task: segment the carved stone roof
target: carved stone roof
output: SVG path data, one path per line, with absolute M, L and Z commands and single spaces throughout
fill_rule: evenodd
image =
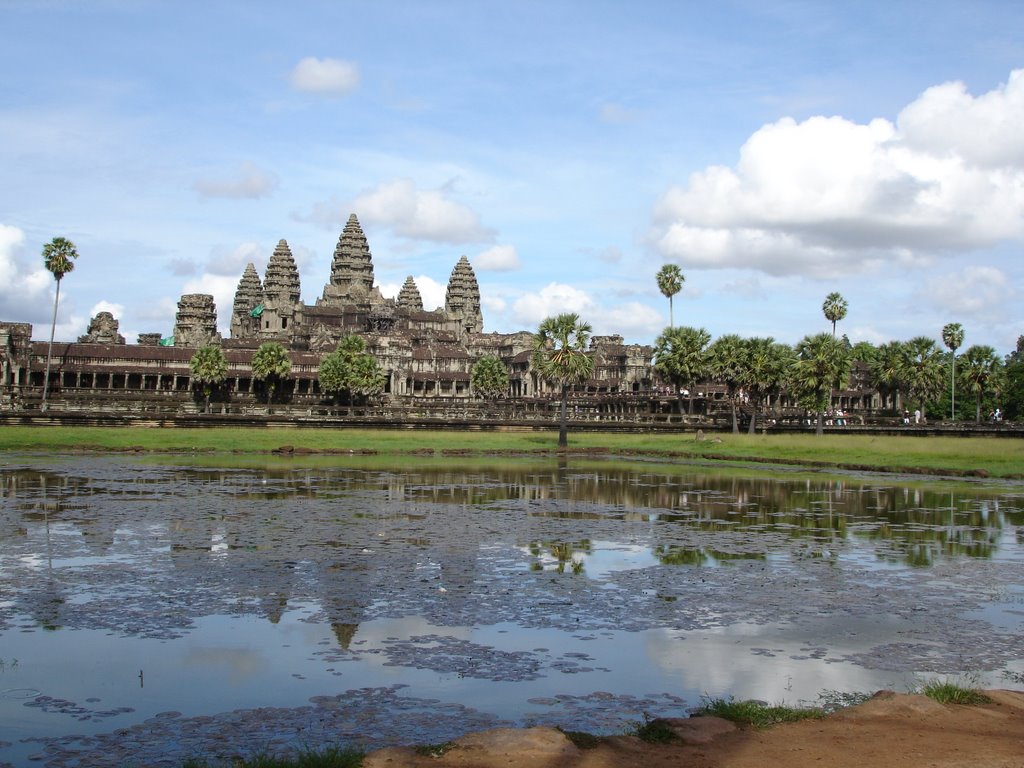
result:
M 174 332 L 175 346 L 182 347 L 201 347 L 211 343 L 218 343 L 222 340 L 217 330 L 216 308 L 212 294 L 186 294 L 179 299 Z
M 421 295 L 412 276 L 411 275 L 406 278 L 397 298 L 397 303 L 398 307 L 414 311 L 423 311 L 423 304 Z
M 355 301 L 364 300 L 372 293 L 374 277 L 372 257 L 368 243 L 355 214 L 351 214 L 339 238 L 333 257 L 329 284 L 325 287 L 322 301 L 331 305 L 343 301 Z
M 236 289 L 233 307 L 233 315 L 246 315 L 259 304 L 263 302 L 263 287 L 255 267 L 252 263 L 248 263 Z
M 94 316 L 90 322 L 85 335 L 79 337 L 78 342 L 83 343 L 116 344 L 125 344 L 126 340 L 119 332 L 119 321 L 108 311 L 101 311 Z
M 291 305 L 300 302 L 300 282 L 298 270 L 291 252 L 286 240 L 281 239 L 275 249 L 266 269 L 263 290 L 265 299 Z
M 461 318 L 463 327 L 466 331 L 479 333 L 483 326 L 480 304 L 480 296 L 479 287 L 473 270 L 467 257 L 462 256 L 453 270 L 447 287 L 445 308 L 452 315 Z

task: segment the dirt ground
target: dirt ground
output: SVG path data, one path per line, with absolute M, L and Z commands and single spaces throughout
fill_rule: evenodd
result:
M 632 736 L 609 737 L 593 748 L 579 750 L 557 730 L 546 728 L 489 731 L 464 737 L 440 757 L 425 756 L 410 748 L 388 749 L 371 753 L 364 762 L 364 768 L 603 768 L 639 766 L 643 768 L 834 768 L 883 766 L 890 768 L 1024 768 L 1024 692 L 989 691 L 993 703 L 980 706 L 941 705 L 923 696 L 881 692 L 866 703 L 821 719 L 781 725 L 766 730 L 740 729 L 716 717 L 673 720 L 681 739 L 666 745 L 649 745 Z

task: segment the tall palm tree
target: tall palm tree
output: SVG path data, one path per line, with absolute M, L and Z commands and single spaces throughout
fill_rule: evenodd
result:
M 909 397 L 917 402 L 920 410 L 924 414 L 926 403 L 939 397 L 943 389 L 944 368 L 939 347 L 933 339 L 920 335 L 903 344 L 903 359 L 901 363 L 901 378 L 906 384 Z
M 191 359 L 189 363 L 193 381 L 201 386 L 204 396 L 204 412 L 209 414 L 210 404 L 210 398 L 214 387 L 225 380 L 228 369 L 228 364 L 223 352 L 219 346 L 213 345 L 207 345 L 197 350 Z
M 822 306 L 822 309 L 825 316 L 832 324 L 832 335 L 835 336 L 837 322 L 846 317 L 848 306 L 847 302 L 839 292 L 831 292 L 826 298 Z
M 688 411 L 692 416 L 693 408 L 693 391 L 697 383 L 707 375 L 707 347 L 711 340 L 711 334 L 706 329 L 685 326 L 677 328 L 671 327 L 665 329 L 655 342 L 654 363 L 655 371 L 664 379 L 672 383 L 680 402 L 681 411 L 682 390 L 686 389 L 689 394 L 689 406 Z
M 967 349 L 961 359 L 963 363 L 961 378 L 970 391 L 974 392 L 976 400 L 976 422 L 981 423 L 981 405 L 984 395 L 996 389 L 1001 382 L 1004 365 L 991 346 L 983 345 L 974 345 Z
M 54 339 L 61 281 L 63 277 L 74 270 L 74 260 L 78 258 L 77 250 L 73 242 L 63 237 L 55 237 L 51 242 L 44 245 L 42 252 L 45 268 L 54 276 L 56 283 L 56 288 L 50 338 L 44 380 L 44 386 L 40 410 L 45 412 L 47 408 L 47 398 L 48 394 L 53 343 Z
M 666 264 L 657 272 L 656 279 L 660 292 L 669 299 L 670 305 L 670 327 L 674 326 L 673 311 L 673 296 L 680 292 L 685 278 L 679 266 L 675 264 Z
M 544 319 L 534 336 L 534 347 L 532 365 L 542 379 L 559 387 L 561 396 L 560 413 L 559 448 L 567 447 L 567 402 L 569 389 L 574 385 L 586 382 L 594 371 L 594 360 L 586 352 L 592 329 L 590 324 L 581 320 L 576 313 L 563 313 Z
M 765 398 L 773 391 L 777 391 L 783 382 L 793 361 L 793 349 L 787 345 L 775 342 L 771 337 L 766 338 L 752 338 L 745 341 L 744 360 L 741 372 L 741 384 L 749 391 L 754 407 L 752 411 L 748 430 L 748 434 L 754 434 L 756 427 L 756 417 L 758 409 L 763 406 Z
M 284 346 L 277 342 L 266 342 L 257 349 L 252 358 L 252 371 L 254 379 L 266 381 L 267 391 L 267 404 L 270 405 L 277 384 L 288 376 L 291 370 L 291 362 Z
M 744 339 L 736 334 L 726 334 L 715 340 L 708 349 L 709 372 L 713 380 L 725 385 L 731 406 L 732 433 L 738 433 L 737 410 L 737 393 L 742 380 L 746 349 Z
M 790 370 L 790 385 L 801 401 L 812 408 L 816 413 L 816 435 L 823 435 L 823 412 L 830 406 L 832 390 L 843 385 L 848 379 L 850 367 L 850 357 L 847 345 L 826 333 L 810 336 L 806 336 L 795 347 L 796 358 Z
M 951 352 L 951 419 L 955 421 L 956 417 L 955 400 L 955 381 L 956 359 L 956 350 L 962 345 L 964 338 L 964 331 L 960 323 L 949 323 L 944 326 L 942 330 L 942 338 L 945 345 Z

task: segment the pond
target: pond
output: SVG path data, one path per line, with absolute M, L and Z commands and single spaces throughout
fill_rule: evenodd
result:
M 604 458 L 168 457 L 78 454 L 58 456 L 6 455 L 0 475 L 0 765 L 178 765 L 192 755 L 213 759 L 300 747 L 439 743 L 470 730 L 505 725 L 546 724 L 599 733 L 620 732 L 649 715 L 683 716 L 709 695 L 801 703 L 884 688 L 907 690 L 925 678 L 963 676 L 982 685 L 1017 687 L 1024 681 L 1024 485 L 773 471 L 728 471 L 686 464 Z

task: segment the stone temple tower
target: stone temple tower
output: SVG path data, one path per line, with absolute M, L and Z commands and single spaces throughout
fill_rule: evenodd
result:
M 301 324 L 302 308 L 300 292 L 300 283 L 298 270 L 287 242 L 282 238 L 275 249 L 266 269 L 263 287 L 263 301 L 264 309 L 260 318 L 261 327 L 260 331 L 263 336 L 277 337 L 292 334 L 297 326 Z
M 378 290 L 373 286 L 374 276 L 371 252 L 366 238 L 355 214 L 351 214 L 340 236 L 334 252 L 329 283 L 325 286 L 322 297 L 317 302 L 318 306 L 341 307 L 351 305 L 363 305 L 381 303 L 383 299 Z
M 188 294 L 180 297 L 174 330 L 174 345 L 180 347 L 198 348 L 211 344 L 220 344 L 222 339 L 217 330 L 216 309 L 213 296 L 208 294 Z
M 400 308 L 415 311 L 423 311 L 423 304 L 421 295 L 412 276 L 408 276 L 405 281 L 398 295 L 396 304 Z
M 258 335 L 261 323 L 262 306 L 264 302 L 263 287 L 254 265 L 250 262 L 246 267 L 235 293 L 230 331 L 232 338 L 250 338 Z
M 463 255 L 453 270 L 447 287 L 445 308 L 450 318 L 458 324 L 458 333 L 461 339 L 470 333 L 481 333 L 483 329 L 479 287 L 473 270 L 467 257 Z

